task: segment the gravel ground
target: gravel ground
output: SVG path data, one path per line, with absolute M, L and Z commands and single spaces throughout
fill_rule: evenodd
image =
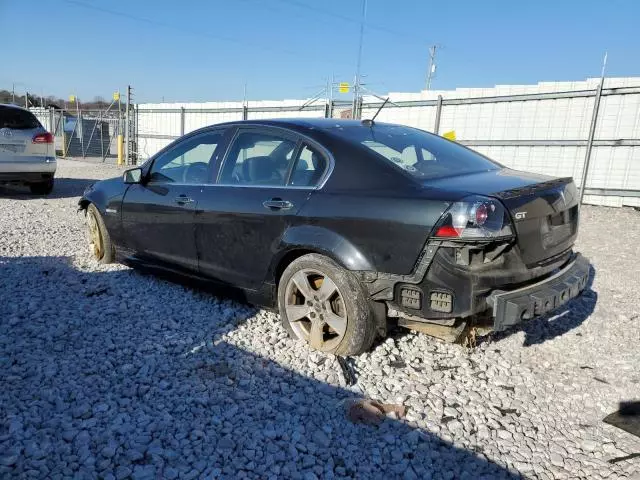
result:
M 76 213 L 77 198 L 90 179 L 117 175 L 115 167 L 60 160 L 57 186 L 52 197 L 38 198 L 11 190 L 0 191 L 0 478 L 304 478 L 586 478 L 640 478 L 640 458 L 609 462 L 640 450 L 640 439 L 602 422 L 624 400 L 640 400 L 640 320 L 637 307 L 640 265 L 636 249 L 640 231 L 640 213 L 633 210 L 584 207 L 578 248 L 594 262 L 595 276 L 591 290 L 570 304 L 570 313 L 550 320 L 538 320 L 505 335 L 485 341 L 472 351 L 401 330 L 356 361 L 358 384 L 346 388 L 336 359 L 311 352 L 286 336 L 277 315 L 140 274 L 122 266 L 100 266 L 89 258 L 82 215 Z M 352 424 L 345 418 L 345 402 L 361 396 L 407 406 L 405 419 L 389 418 L 379 427 Z

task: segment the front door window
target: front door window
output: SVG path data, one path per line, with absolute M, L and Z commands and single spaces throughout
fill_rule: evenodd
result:
M 209 182 L 209 166 L 214 156 L 217 146 L 222 140 L 222 132 L 211 132 L 186 139 L 158 157 L 154 162 L 150 171 L 149 182 L 154 183 L 201 184 Z

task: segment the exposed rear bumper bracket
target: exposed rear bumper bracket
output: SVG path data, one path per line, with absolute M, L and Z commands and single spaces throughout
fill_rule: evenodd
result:
M 550 277 L 531 285 L 516 290 L 508 291 L 497 290 L 491 293 L 487 299 L 487 303 L 493 308 L 494 326 L 494 331 L 502 331 L 520 322 L 546 313 L 559 307 L 578 295 L 587 285 L 590 269 L 589 260 L 578 253 L 571 261 L 558 272 Z

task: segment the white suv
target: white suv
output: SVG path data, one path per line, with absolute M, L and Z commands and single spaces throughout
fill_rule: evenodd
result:
M 50 133 L 46 131 L 34 115 L 26 109 L 12 105 L 0 104 L 0 184 L 19 184 L 28 185 L 34 194 L 49 194 L 53 188 L 56 165 L 54 138 Z

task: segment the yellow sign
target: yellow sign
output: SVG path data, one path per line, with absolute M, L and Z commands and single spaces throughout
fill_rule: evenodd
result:
M 451 130 L 453 131 L 445 132 L 442 136 L 445 138 L 449 140 L 454 141 L 456 140 L 456 136 L 455 131 Z
M 69 98 L 69 102 L 73 103 L 74 101 L 75 103 L 76 99 L 75 95 L 70 95 Z
M 350 88 L 350 86 L 348 82 L 343 82 L 339 83 L 339 92 L 342 93 L 348 93 Z
M 120 92 L 114 92 L 113 95 L 113 99 L 114 101 L 118 101 L 120 98 Z

